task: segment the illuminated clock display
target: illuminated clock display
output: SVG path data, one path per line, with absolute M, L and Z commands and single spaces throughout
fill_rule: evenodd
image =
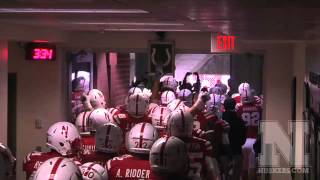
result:
M 26 58 L 27 60 L 42 61 L 50 61 L 55 60 L 56 56 L 56 49 L 55 45 L 47 43 L 41 43 L 31 42 L 33 43 L 28 43 L 26 46 Z

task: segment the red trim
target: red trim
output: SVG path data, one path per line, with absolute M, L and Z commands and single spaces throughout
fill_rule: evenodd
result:
M 82 122 L 82 132 L 85 132 L 85 116 L 87 112 L 86 111 L 83 113 Z
M 136 95 L 136 117 L 138 114 L 138 107 L 139 95 Z
M 142 148 L 143 136 L 144 131 L 146 123 L 143 123 L 140 131 L 140 136 L 139 143 L 139 147 Z
M 93 112 L 94 111 L 96 110 L 92 110 L 88 116 L 88 121 L 87 126 L 91 127 L 91 121 L 89 121 L 90 117 Z
M 59 158 L 58 159 L 55 163 L 51 171 L 50 175 L 50 179 L 48 180 L 54 180 L 55 178 L 54 179 L 56 172 L 57 174 L 57 171 L 59 167 L 59 166 L 63 160 L 64 158 L 61 157 Z
M 180 105 L 182 101 L 180 99 L 179 101 L 175 108 L 174 109 L 175 111 L 178 106 L 179 108 L 179 104 Z
M 165 108 L 161 107 L 160 118 L 160 125 L 162 126 L 163 117 L 163 113 L 164 109 Z

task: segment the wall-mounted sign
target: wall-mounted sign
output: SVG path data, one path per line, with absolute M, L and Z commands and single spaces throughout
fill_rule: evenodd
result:
M 149 41 L 148 53 L 149 59 L 149 72 L 152 73 L 156 72 L 158 68 L 158 70 L 162 70 L 163 74 L 170 74 L 174 75 L 175 57 L 175 49 L 174 42 L 172 41 Z
M 237 40 L 236 36 L 232 35 L 224 35 L 213 33 L 211 35 L 211 51 L 212 53 L 219 52 L 221 53 L 226 52 L 232 52 L 236 50 Z
M 56 46 L 52 44 L 48 43 L 36 42 L 30 42 L 32 43 L 27 43 L 25 49 L 25 56 L 27 60 L 44 61 L 51 61 L 56 59 Z

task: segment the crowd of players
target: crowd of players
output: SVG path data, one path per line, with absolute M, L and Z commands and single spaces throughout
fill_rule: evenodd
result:
M 172 77 L 168 76 L 164 78 L 154 77 L 151 90 L 140 86 L 130 88 L 123 105 L 119 105 L 115 107 L 106 107 L 106 100 L 102 92 L 95 88 L 84 94 L 75 91 L 73 92 L 78 98 L 74 105 L 76 114 L 73 123 L 64 121 L 53 124 L 47 131 L 47 147 L 51 150 L 47 152 L 31 152 L 24 158 L 23 167 L 27 179 L 41 180 L 88 179 L 92 180 L 121 179 L 133 180 L 144 179 L 158 180 L 167 179 L 188 179 L 192 180 L 207 179 L 232 179 L 249 178 L 250 170 L 255 168 L 255 156 L 253 148 L 258 132 L 258 126 L 262 110 L 262 99 L 254 94 L 254 92 L 248 83 L 241 83 L 237 93 L 232 94 L 228 93 L 228 86 L 219 82 L 212 87 L 202 86 L 198 81 L 193 84 L 187 81 L 180 84 Z M 8 149 L 1 145 L 3 151 Z M 13 157 L 7 151 L 8 157 Z

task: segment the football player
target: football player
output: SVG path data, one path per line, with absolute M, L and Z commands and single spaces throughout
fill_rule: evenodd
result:
M 85 91 L 84 85 L 85 83 L 85 78 L 83 77 L 78 77 L 72 81 L 72 95 L 71 95 L 72 115 L 73 120 L 75 120 L 78 114 L 84 111 L 84 107 L 82 102 L 81 99 L 82 95 Z
M 243 119 L 245 123 L 247 128 L 247 132 L 246 136 L 247 138 L 245 144 L 243 145 L 244 163 L 244 176 L 247 176 L 247 173 L 250 177 L 254 173 L 255 165 L 255 153 L 253 147 L 254 142 L 255 142 L 258 135 L 258 127 L 262 117 L 262 108 L 259 101 L 259 103 L 258 103 L 249 85 L 244 84 L 242 90 L 241 94 L 240 92 L 241 98 L 241 104 L 237 106 L 236 110 L 238 115 L 239 116 Z
M 188 173 L 188 177 L 191 179 L 204 179 L 202 178 L 211 179 L 215 179 L 219 176 L 219 172 L 216 160 L 212 156 L 212 146 L 210 142 L 203 139 L 192 136 L 193 128 L 194 117 L 193 116 L 204 109 L 207 100 L 208 102 L 209 96 L 205 93 L 199 95 L 199 97 L 195 104 L 188 110 L 179 109 L 174 111 L 168 116 L 168 120 L 167 124 L 168 128 L 167 130 L 168 136 L 174 136 L 179 138 L 185 142 L 188 150 L 190 162 L 190 167 Z
M 154 110 L 152 114 L 152 124 L 158 131 L 160 135 L 160 137 L 165 135 L 166 133 L 167 121 L 167 117 L 171 112 L 168 107 L 164 106 L 157 106 Z
M 168 77 L 162 78 L 160 81 L 160 82 L 162 86 L 162 91 L 171 90 L 169 91 L 176 92 L 178 86 L 178 82 L 173 78 L 175 77 L 169 76 Z
M 81 164 L 81 159 L 79 155 L 81 147 L 81 138 L 79 133 L 76 127 L 72 124 L 68 122 L 58 122 L 49 127 L 47 131 L 47 141 L 46 146 L 52 151 L 46 152 L 32 152 L 27 155 L 24 160 L 23 165 L 23 169 L 26 173 L 27 179 L 35 173 L 35 172 L 40 166 L 43 162 L 51 158 L 56 157 L 65 157 L 74 160 L 77 164 Z
M 151 169 L 156 175 L 165 179 L 176 179 L 187 180 L 188 178 L 187 176 L 189 160 L 188 153 L 186 145 L 183 141 L 176 137 L 172 136 L 170 137 L 166 136 L 158 139 L 153 145 L 150 151 L 150 163 Z
M 91 110 L 99 108 L 106 108 L 106 103 L 105 98 L 103 94 L 100 90 L 96 89 L 92 89 L 87 93 L 89 94 L 83 94 L 81 99 L 84 106 L 85 110 Z
M 14 174 L 15 163 L 16 159 L 12 154 L 9 148 L 3 144 L 1 142 L 0 144 L 0 179 L 10 179 Z
M 125 179 L 128 180 L 148 179 L 153 180 L 158 179 L 151 170 L 149 162 L 149 153 L 151 148 L 153 144 L 158 138 L 158 134 L 155 128 L 151 124 L 147 123 L 138 123 L 131 129 L 126 140 L 126 146 L 129 153 L 121 156 L 120 157 L 116 157 L 108 161 L 107 165 L 108 175 L 108 179 L 117 180 Z
M 86 159 L 86 156 L 93 156 L 91 155 L 95 153 L 96 148 L 95 137 L 95 133 L 97 129 L 98 128 L 103 125 L 110 122 L 111 122 L 112 124 L 113 120 L 109 111 L 103 108 L 98 108 L 91 111 L 84 122 L 87 122 L 86 125 L 87 128 L 83 128 L 88 131 L 82 132 L 80 133 L 81 137 L 82 151 L 82 157 Z
M 111 159 L 116 156 L 118 156 L 118 154 L 123 143 L 123 134 L 120 128 L 116 125 L 112 123 L 106 123 L 98 128 L 96 131 L 95 136 L 95 149 L 96 150 L 91 153 L 84 156 L 83 159 L 84 162 L 92 162 L 97 163 L 103 166 L 104 167 L 109 159 Z
M 82 176 L 79 168 L 74 162 L 67 158 L 59 157 L 52 157 L 42 163 L 35 173 L 33 180 L 42 180 L 46 179 L 53 180 L 82 180 Z

